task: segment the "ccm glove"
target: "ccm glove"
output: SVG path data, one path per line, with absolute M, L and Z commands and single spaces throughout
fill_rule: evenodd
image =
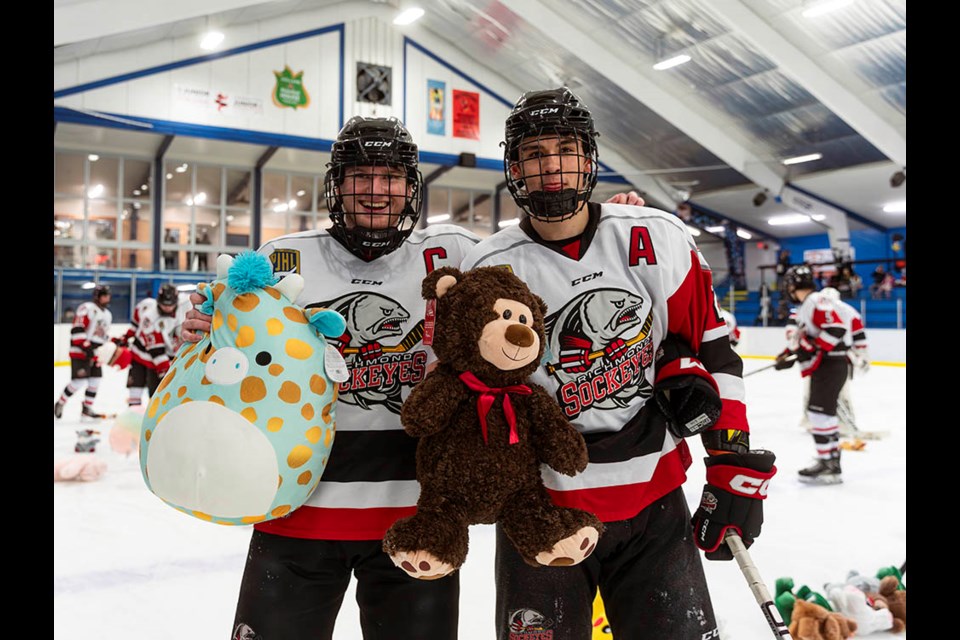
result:
M 775 456 L 772 452 L 764 450 L 754 450 L 746 453 L 733 453 L 707 457 L 705 461 L 707 481 L 704 487 L 700 505 L 691 519 L 696 546 L 704 551 L 708 560 L 729 560 L 733 558 L 731 550 L 723 541 L 728 529 L 739 533 L 745 547 L 749 547 L 760 533 L 763 520 L 763 501 L 766 497 L 769 480 L 776 474 Z
M 669 430 L 677 437 L 684 438 L 703 432 L 714 424 L 721 414 L 722 404 L 716 382 L 685 341 L 672 334 L 665 337 L 658 349 L 656 357 L 656 373 L 654 385 L 654 395 L 657 407 L 667 420 Z
M 797 360 L 794 352 L 789 349 L 784 349 L 781 353 L 776 356 L 776 361 L 774 367 L 775 370 L 783 370 L 791 368 Z

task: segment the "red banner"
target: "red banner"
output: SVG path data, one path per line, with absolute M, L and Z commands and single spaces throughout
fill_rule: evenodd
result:
M 453 136 L 463 138 L 480 140 L 479 121 L 479 93 L 463 91 L 454 89 L 452 93 L 453 117 Z

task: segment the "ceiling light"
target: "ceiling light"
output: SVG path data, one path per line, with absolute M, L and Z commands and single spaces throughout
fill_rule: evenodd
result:
M 138 189 L 136 189 L 132 191 L 133 195 L 137 196 L 141 195 L 141 191 Z
M 451 214 L 440 214 L 436 215 L 427 217 L 427 223 L 432 224 L 446 221 L 451 218 Z
M 805 214 L 795 213 L 772 217 L 768 220 L 768 224 L 775 226 L 779 226 L 799 224 L 815 221 L 823 220 L 825 216 L 817 214 L 810 216 Z
M 705 227 L 705 230 L 710 233 L 717 234 L 721 234 L 725 233 L 725 227 L 721 225 L 711 226 Z
M 207 196 L 206 196 L 205 192 L 199 192 L 194 198 L 194 203 L 200 205 L 198 204 L 203 204 L 206 200 Z
M 802 163 L 822 159 L 822 153 L 814 153 L 812 154 L 803 155 L 785 159 L 781 163 L 785 165 L 790 165 Z
M 906 202 L 904 201 L 897 202 L 889 203 L 882 208 L 885 213 L 906 213 Z
M 100 197 L 103 193 L 105 187 L 101 184 L 97 184 L 92 187 L 88 190 L 88 198 L 92 198 L 91 199 Z
M 692 57 L 682 54 L 661 61 L 653 65 L 654 70 L 665 70 L 690 61 Z
M 697 237 L 701 235 L 701 233 L 699 229 L 686 225 L 686 227 L 691 234 L 695 237 Z
M 95 154 L 89 154 L 87 159 L 91 162 L 95 162 L 99 160 L 99 155 Z
M 296 195 L 299 197 L 303 197 L 306 193 L 306 191 L 302 189 L 296 192 Z
M 184 163 L 176 168 L 175 171 L 178 173 L 184 173 L 187 169 L 188 168 L 188 164 Z
M 168 180 L 172 179 L 173 175 L 172 173 L 167 173 L 166 175 L 166 179 Z
M 141 190 L 145 191 L 148 190 L 148 186 L 147 184 L 143 184 L 142 186 L 141 184 Z
M 196 291 L 197 288 L 196 284 L 182 284 L 176 286 L 177 292 L 191 292 Z
M 293 199 L 292 199 L 287 202 L 289 210 L 296 210 L 297 206 L 297 200 Z
M 205 34 L 201 40 L 200 47 L 205 50 L 214 50 L 221 44 L 224 39 L 224 33 L 214 30 Z
M 743 239 L 748 240 L 752 239 L 752 234 L 751 234 L 747 231 L 743 229 L 737 229 L 737 236 Z
M 285 212 L 289 210 L 289 203 L 281 203 L 274 206 L 272 210 L 277 213 Z
M 766 192 L 759 192 L 753 197 L 752 202 L 755 207 L 759 207 L 763 205 L 767 198 Z
M 826 0 L 826 1 L 818 3 L 802 12 L 802 16 L 809 18 L 817 17 L 832 12 L 850 4 L 854 1 L 852 0 Z
M 86 282 L 81 285 L 81 289 L 88 290 L 88 289 L 92 289 L 96 287 L 96 283 L 94 282 Z
M 502 220 L 498 222 L 498 227 L 503 228 L 514 225 L 519 224 L 520 220 L 519 218 L 513 218 L 511 219 Z
M 906 180 L 905 169 L 902 171 L 898 171 L 893 174 L 890 179 L 890 184 L 892 188 L 896 188 L 901 186 Z
M 403 11 L 394 18 L 393 24 L 398 25 L 407 25 L 412 23 L 424 15 L 424 9 L 417 7 L 412 7 Z

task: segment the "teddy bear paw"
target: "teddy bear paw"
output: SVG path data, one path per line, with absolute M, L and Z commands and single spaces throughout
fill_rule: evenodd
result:
M 585 526 L 572 535 L 556 543 L 551 550 L 538 553 L 535 559 L 539 563 L 546 566 L 571 566 L 579 563 L 588 557 L 594 550 L 599 536 L 597 529 L 591 526 Z
M 400 551 L 390 556 L 395 565 L 403 570 L 412 577 L 423 580 L 433 580 L 441 578 L 453 572 L 457 568 L 450 564 L 439 560 L 432 554 L 426 551 Z

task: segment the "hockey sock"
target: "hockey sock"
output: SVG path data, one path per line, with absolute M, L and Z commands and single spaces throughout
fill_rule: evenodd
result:
M 817 412 L 809 411 L 808 414 L 813 427 L 812 432 L 815 443 L 818 458 L 823 459 L 837 458 L 839 450 L 839 425 L 837 416 L 830 416 Z

